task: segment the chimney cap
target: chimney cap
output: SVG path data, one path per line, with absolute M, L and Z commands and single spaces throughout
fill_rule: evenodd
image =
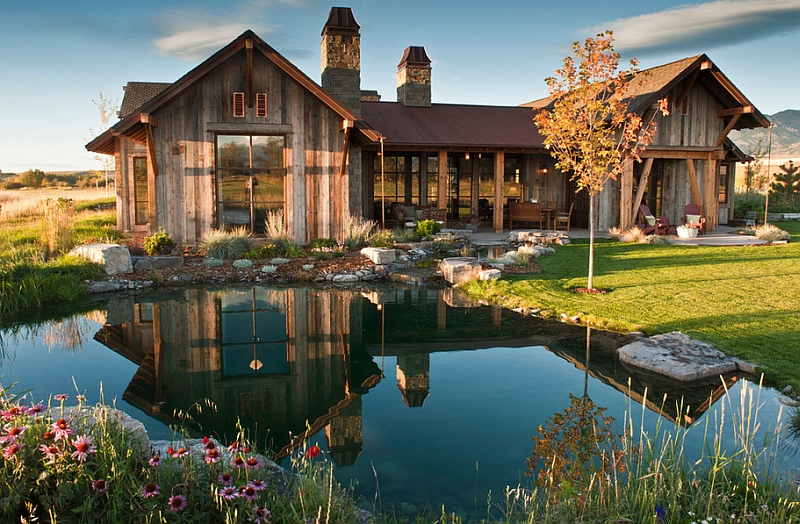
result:
M 329 17 L 322 31 L 322 35 L 358 35 L 360 27 L 355 18 L 350 7 L 332 7 L 329 13 Z
M 405 50 L 398 66 L 398 68 L 408 65 L 417 66 L 430 66 L 431 62 L 423 46 L 408 46 Z

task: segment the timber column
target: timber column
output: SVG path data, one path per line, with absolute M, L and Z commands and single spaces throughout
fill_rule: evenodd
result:
M 330 11 L 328 20 L 322 31 L 321 56 L 321 75 L 322 87 L 357 115 L 361 117 L 360 60 L 360 26 L 356 21 L 350 8 L 338 7 L 333 7 Z

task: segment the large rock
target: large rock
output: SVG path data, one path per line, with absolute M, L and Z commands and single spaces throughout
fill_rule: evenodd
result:
M 685 382 L 711 377 L 740 370 L 750 374 L 753 370 L 752 365 L 726 355 L 709 344 L 694 339 L 680 332 L 672 332 L 641 339 L 618 349 L 619 359 L 624 364 L 639 368 Z
M 362 255 L 370 259 L 374 264 L 379 265 L 389 264 L 395 262 L 396 258 L 395 249 L 383 248 L 366 247 L 361 250 L 361 255 Z
M 475 257 L 456 257 L 445 259 L 441 261 L 439 266 L 445 280 L 453 285 L 459 285 L 478 278 L 482 269 L 480 262 Z
M 127 247 L 115 244 L 88 244 L 77 246 L 71 250 L 69 254 L 86 258 L 93 262 L 101 265 L 104 272 L 108 275 L 114 275 L 122 273 L 133 273 L 133 268 L 130 254 Z

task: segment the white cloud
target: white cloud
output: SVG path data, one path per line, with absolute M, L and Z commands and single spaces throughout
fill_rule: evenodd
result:
M 176 57 L 188 60 L 195 60 L 207 57 L 223 47 L 249 28 L 247 25 L 239 23 L 232 23 L 219 25 L 198 27 L 180 30 L 170 35 L 155 39 L 155 46 L 158 52 L 163 55 Z
M 630 52 L 678 50 L 704 51 L 711 48 L 757 40 L 800 29 L 800 0 L 719 0 L 711 2 L 684 6 L 659 12 L 630 17 L 604 23 L 590 29 L 594 34 L 612 28 L 615 36 L 615 48 L 621 52 Z

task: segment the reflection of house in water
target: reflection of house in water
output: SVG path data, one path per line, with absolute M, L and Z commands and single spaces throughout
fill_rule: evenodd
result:
M 360 349 L 360 316 L 351 314 L 353 303 L 361 301 L 358 294 L 318 292 L 308 289 L 285 289 L 249 288 L 223 291 L 187 290 L 180 300 L 137 305 L 132 322 L 103 328 L 95 338 L 140 366 L 123 396 L 124 400 L 165 423 L 173 425 L 179 423 L 173 415 L 209 398 L 217 407 L 190 413 L 205 434 L 216 434 L 232 441 L 238 420 L 257 442 L 269 441 L 284 456 L 302 441 L 301 437 L 326 427 L 331 455 L 351 464 L 360 450 L 360 396 L 380 381 L 380 371 L 370 356 Z
M 425 400 L 429 395 L 430 387 L 430 353 L 417 353 L 419 354 L 401 355 L 397 357 L 396 375 L 398 384 L 397 385 L 402 394 L 404 402 L 410 407 L 422 407 Z

